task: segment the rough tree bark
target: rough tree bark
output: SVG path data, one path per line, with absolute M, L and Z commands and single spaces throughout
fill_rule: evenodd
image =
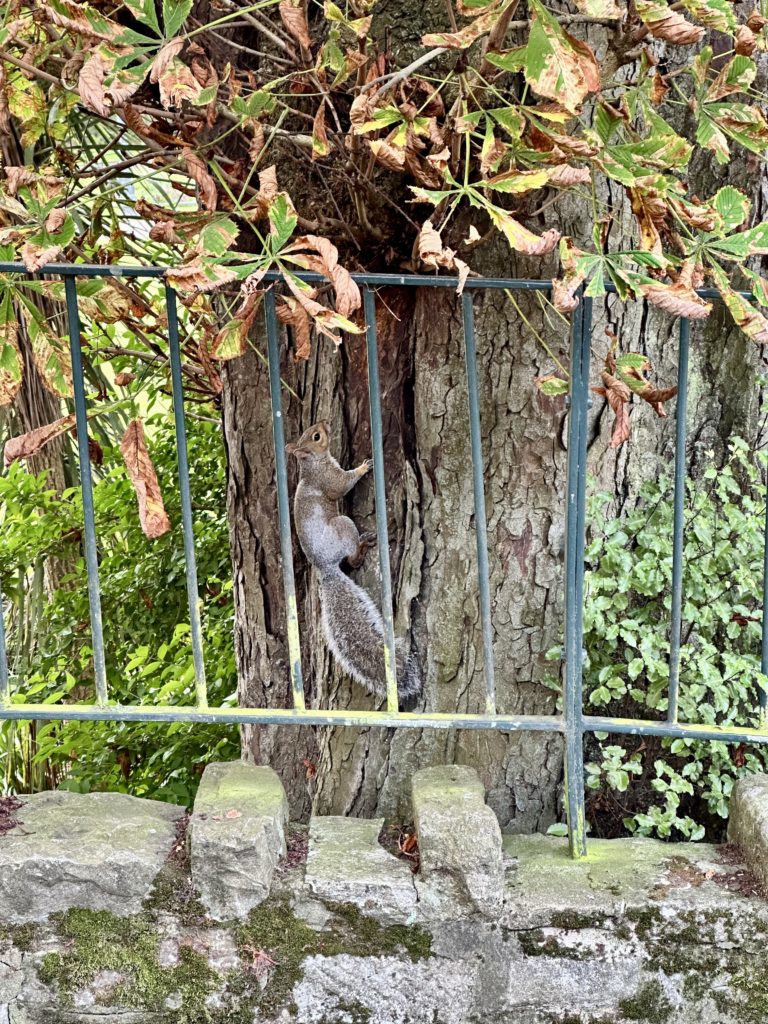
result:
M 456 298 L 441 289 L 379 291 L 377 302 L 391 550 L 398 633 L 412 629 L 426 682 L 420 707 L 435 711 L 481 712 L 484 697 L 464 361 L 460 311 Z M 537 332 L 565 359 L 567 328 L 533 296 L 514 295 L 525 320 L 502 292 L 485 292 L 475 299 L 494 625 L 494 648 L 499 708 L 510 713 L 551 713 L 556 695 L 544 682 L 552 667 L 542 655 L 560 640 L 562 625 L 566 410 L 562 399 L 544 399 L 533 385 L 534 376 L 553 370 Z M 244 755 L 275 767 L 285 780 L 295 812 L 404 815 L 407 778 L 418 766 L 450 761 L 478 767 L 502 826 L 517 832 L 543 829 L 557 816 L 562 752 L 559 737 L 546 734 L 353 729 L 246 729 L 242 730 Z M 290 699 L 267 378 L 263 358 L 251 353 L 226 366 L 223 423 L 229 462 L 229 508 L 236 605 L 236 641 L 243 704 L 287 706 Z M 317 341 L 307 364 L 294 365 L 284 338 L 281 370 L 295 397 L 284 391 L 284 422 L 289 440 L 319 418 L 331 420 L 335 452 L 345 466 L 370 455 L 365 349 L 360 337 L 347 337 L 338 353 L 328 341 Z M 755 437 L 761 408 L 758 389 L 752 386 L 758 351 L 718 312 L 695 335 L 690 403 L 691 461 L 699 465 L 706 450 L 721 452 L 729 432 Z M 649 408 L 633 408 L 631 444 L 610 449 L 611 415 L 602 399 L 596 399 L 591 421 L 590 464 L 598 484 L 615 492 L 617 512 L 635 502 L 640 484 L 672 463 L 674 419 L 658 420 Z M 609 343 L 606 328 L 620 336 L 622 349 L 647 353 L 664 384 L 675 381 L 678 326 L 668 316 L 637 306 L 623 307 L 612 298 L 595 305 L 592 353 L 595 382 Z M 317 591 L 298 546 L 295 550 L 305 680 L 312 705 L 341 708 L 372 707 L 371 699 L 337 670 L 321 637 Z M 413 46 L 424 31 L 443 25 L 444 7 L 389 3 L 384 12 L 399 45 Z M 475 268 L 493 276 L 550 277 L 555 261 L 526 260 L 496 241 L 478 253 Z M 761 213 L 766 198 L 761 170 L 733 163 L 719 181 L 708 162 L 690 169 L 699 193 L 707 196 L 727 178 L 751 194 Z M 528 223 L 537 230 L 553 225 L 578 241 L 589 238 L 591 210 L 567 197 Z M 601 198 L 619 215 L 611 230 L 611 247 L 631 246 L 636 231 L 621 187 L 611 184 Z M 305 163 L 292 172 L 281 164 L 281 182 L 302 181 L 299 200 L 311 193 L 315 212 L 328 208 L 327 184 Z M 348 509 L 357 521 L 373 525 L 373 490 L 368 479 L 351 494 Z M 375 553 L 357 579 L 378 597 Z M 411 256 L 402 246 L 403 222 L 389 239 L 401 260 Z M 283 164 L 297 160 L 296 150 L 287 150 Z M 264 338 L 257 334 L 254 345 L 264 353 Z M 382 269 L 374 255 L 366 265 Z

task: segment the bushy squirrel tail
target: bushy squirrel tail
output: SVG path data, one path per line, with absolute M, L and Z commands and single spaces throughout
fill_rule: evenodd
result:
M 384 631 L 382 617 L 369 595 L 343 572 L 337 565 L 320 571 L 320 590 L 323 628 L 329 647 L 344 669 L 369 692 L 381 698 L 386 697 L 387 690 L 384 665 Z M 421 693 L 421 682 L 418 664 L 407 641 L 399 638 L 396 642 L 396 674 L 399 698 L 402 703 Z

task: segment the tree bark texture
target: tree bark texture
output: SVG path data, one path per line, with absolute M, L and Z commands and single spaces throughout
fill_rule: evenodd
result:
M 413 633 L 425 683 L 419 710 L 482 712 L 485 698 L 476 562 L 471 460 L 460 302 L 444 289 L 380 289 L 377 304 L 388 513 L 397 634 Z M 498 708 L 507 713 L 542 714 L 556 711 L 556 693 L 545 682 L 554 669 L 543 655 L 562 638 L 566 436 L 565 401 L 541 396 L 533 379 L 555 369 L 541 339 L 565 362 L 569 325 L 534 294 L 486 291 L 474 297 L 485 477 Z M 477 766 L 502 826 L 511 831 L 543 830 L 557 817 L 562 775 L 562 743 L 555 734 L 360 728 L 248 727 L 243 728 L 244 756 L 275 767 L 286 783 L 294 814 L 408 815 L 408 778 L 417 767 L 454 761 Z M 256 333 L 253 351 L 225 367 L 224 425 L 229 465 L 228 495 L 236 610 L 236 640 L 242 704 L 289 706 L 290 694 L 264 334 Z M 762 357 L 720 309 L 693 332 L 689 406 L 689 464 L 695 469 L 722 456 L 728 435 L 757 436 L 762 400 L 754 378 Z M 284 337 L 281 364 L 286 441 L 320 418 L 331 421 L 334 453 L 346 468 L 371 455 L 365 343 L 361 336 L 347 336 L 338 351 L 325 339 L 315 340 L 310 360 L 296 366 Z M 613 413 L 597 395 L 590 417 L 589 463 L 595 486 L 615 494 L 614 513 L 633 507 L 643 481 L 672 471 L 675 416 L 660 420 L 644 403 L 633 403 L 631 441 L 618 449 L 610 447 Z M 609 298 L 595 302 L 592 344 L 592 383 L 596 384 L 614 333 L 622 350 L 646 353 L 664 386 L 676 382 L 678 323 L 658 310 Z M 338 670 L 322 637 L 316 584 L 297 544 L 294 548 L 305 683 L 310 706 L 345 709 L 373 706 L 372 699 Z M 557 273 L 554 260 L 525 259 L 496 240 L 476 254 L 474 269 L 490 276 L 548 278 Z M 719 178 L 708 161 L 690 169 L 700 195 L 709 195 L 728 179 L 751 194 L 760 216 L 766 202 L 761 171 L 733 162 Z M 576 198 L 565 197 L 527 223 L 537 231 L 553 225 L 582 245 L 590 236 L 593 211 Z M 613 212 L 610 248 L 632 247 L 637 231 L 622 188 L 610 182 L 599 199 Z M 373 528 L 373 483 L 368 477 L 346 498 L 345 509 L 361 527 Z M 281 182 L 293 175 L 303 182 L 297 201 L 312 188 L 313 212 L 329 202 L 316 175 L 308 186 L 302 167 L 280 170 Z M 377 557 L 373 551 L 356 578 L 378 601 Z M 417 39 L 436 13 L 398 9 Z M 289 491 L 295 488 L 295 466 L 290 466 Z

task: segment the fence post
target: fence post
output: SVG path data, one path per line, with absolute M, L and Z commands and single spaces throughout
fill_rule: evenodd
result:
M 583 657 L 583 599 L 588 392 L 592 299 L 579 294 L 579 304 L 573 314 L 571 336 L 567 479 L 566 547 L 565 554 L 565 685 L 564 704 L 565 726 L 565 770 L 566 804 L 570 851 L 573 859 L 586 856 L 586 831 L 584 796 L 582 679 Z

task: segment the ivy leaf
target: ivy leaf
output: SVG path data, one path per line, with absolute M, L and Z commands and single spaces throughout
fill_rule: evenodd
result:
M 528 43 L 525 49 L 523 69 L 526 80 L 531 88 L 539 95 L 556 101 L 573 114 L 579 109 L 587 95 L 600 90 L 600 77 L 599 68 L 593 52 L 586 44 L 576 39 L 563 30 L 559 23 L 538 0 L 530 0 L 531 22 Z
M 192 0 L 163 0 L 162 10 L 164 33 L 165 38 L 169 40 L 176 36 L 189 15 L 192 7 Z

